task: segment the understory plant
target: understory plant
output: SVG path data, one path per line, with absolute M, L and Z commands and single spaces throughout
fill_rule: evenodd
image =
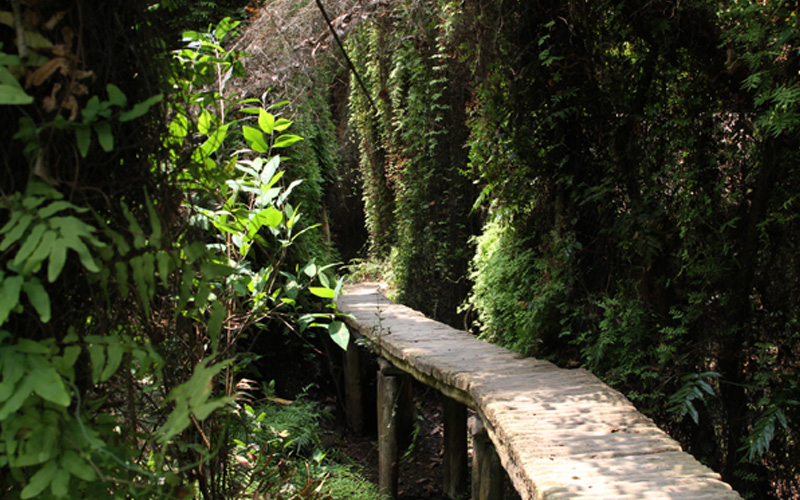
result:
M 230 498 L 233 492 L 230 429 L 241 417 L 240 393 L 246 348 L 258 336 L 285 329 L 306 337 L 314 326 L 344 348 L 350 337 L 332 302 L 341 286 L 326 263 L 299 262 L 291 250 L 304 233 L 316 229 L 289 200 L 300 179 L 287 183 L 280 152 L 302 138 L 285 132 L 292 122 L 269 112 L 274 109 L 257 100 L 238 101 L 226 94 L 226 83 L 242 74 L 241 54 L 224 50 L 221 44 L 235 33 L 237 23 L 226 18 L 207 33 L 185 32 L 184 47 L 176 52 L 169 94 L 156 94 L 132 105 L 123 91 L 111 82 L 91 96 L 89 86 L 63 94 L 63 79 L 74 75 L 47 70 L 60 62 L 55 58 L 2 54 L 0 106 L 14 106 L 21 117 L 11 147 L 27 160 L 30 173 L 17 190 L 0 193 L 0 386 L 0 495 L 4 498 Z M 119 169 L 137 169 L 148 181 L 134 189 L 104 194 L 102 204 L 87 202 L 76 185 L 56 178 L 47 158 L 53 136 L 75 148 L 76 171 L 85 157 Z M 150 115 L 170 116 L 160 155 L 117 156 L 120 149 L 138 147 L 118 131 L 120 126 Z M 50 113 L 31 118 L 27 106 L 51 106 L 50 102 L 28 93 L 18 80 L 26 73 L 54 86 L 49 98 L 62 100 Z

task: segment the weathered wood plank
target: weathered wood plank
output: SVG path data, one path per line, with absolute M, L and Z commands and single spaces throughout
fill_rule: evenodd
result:
M 368 339 L 375 351 L 397 367 L 455 400 L 478 411 L 501 463 L 522 499 L 666 499 L 730 500 L 742 498 L 711 470 L 680 449 L 680 445 L 638 411 L 623 395 L 607 386 L 587 371 L 561 369 L 546 361 L 526 358 L 424 317 L 418 312 L 393 303 L 380 294 L 376 285 L 361 284 L 348 287 L 345 294 L 339 298 L 339 309 L 353 316 L 347 321 L 353 331 Z

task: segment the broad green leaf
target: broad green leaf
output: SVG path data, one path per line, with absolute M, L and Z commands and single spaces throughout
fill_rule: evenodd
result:
M 45 224 L 39 223 L 34 226 L 30 233 L 24 240 L 13 261 L 14 266 L 21 266 L 37 247 L 46 231 L 47 227 Z
M 275 155 L 266 163 L 264 167 L 259 174 L 259 178 L 266 187 L 261 189 L 268 189 L 275 182 L 272 182 L 273 179 L 277 170 L 280 165 L 280 155 Z
M 207 325 L 207 330 L 212 342 L 212 352 L 216 352 L 218 347 L 220 334 L 227 311 L 225 305 L 220 301 L 214 301 L 211 306 L 211 311 Z
M 81 157 L 85 158 L 87 156 L 91 142 L 91 128 L 87 125 L 81 124 L 77 124 L 75 128 L 75 133 L 77 146 Z
M 227 136 L 229 125 L 225 125 L 216 129 L 209 135 L 207 140 L 200 146 L 199 150 L 203 157 L 207 158 L 219 149 Z
M 258 212 L 250 222 L 247 229 L 247 235 L 250 239 L 254 238 L 255 234 L 265 225 L 272 228 L 277 228 L 283 219 L 283 214 L 278 210 L 272 207 L 267 207 L 267 208 Z
M 200 265 L 200 270 L 205 278 L 209 280 L 217 279 L 222 277 L 226 277 L 233 273 L 235 269 L 227 265 L 214 262 L 205 262 Z
M 87 209 L 81 209 L 77 207 L 68 201 L 60 200 L 49 204 L 39 209 L 37 216 L 43 219 L 46 219 L 65 209 L 72 209 L 79 212 L 85 212 Z
M 333 299 L 335 296 L 335 291 L 332 289 L 324 287 L 309 287 L 308 290 L 314 295 L 322 298 L 329 299 Z
M 50 363 L 45 361 L 39 356 L 30 356 L 31 361 L 37 358 L 41 360 L 34 363 L 35 369 L 27 376 L 33 379 L 34 383 L 33 389 L 35 393 L 44 399 L 60 406 L 69 406 L 71 399 L 70 395 L 61 377 L 55 369 Z
M 67 496 L 68 492 L 70 476 L 69 472 L 62 468 L 56 471 L 51 482 L 51 491 L 54 497 L 59 498 L 63 498 Z
M 150 220 L 151 230 L 150 239 L 154 245 L 158 247 L 161 245 L 162 229 L 162 223 L 149 195 L 145 191 L 145 202 Z
M 124 346 L 118 343 L 109 343 L 107 350 L 107 362 L 105 367 L 100 375 L 99 380 L 101 382 L 108 380 L 117 370 L 122 360 L 124 352 Z
M 273 145 L 274 148 L 281 148 L 288 147 L 299 141 L 303 140 L 303 138 L 299 136 L 290 134 L 285 134 L 277 137 L 274 142 Z
M 147 113 L 152 106 L 162 101 L 163 99 L 163 94 L 158 94 L 151 97 L 142 102 L 135 104 L 132 109 L 121 113 L 119 119 L 122 122 L 130 121 L 140 117 Z
M 275 116 L 268 112 L 263 109 L 259 109 L 259 113 L 258 122 L 260 129 L 266 134 L 272 134 L 275 123 Z
M 203 110 L 198 119 L 198 131 L 202 134 L 209 135 L 215 125 L 215 121 L 213 115 L 207 110 Z
M 92 371 L 92 380 L 95 384 L 99 383 L 100 376 L 104 369 L 105 365 L 105 346 L 101 344 L 91 344 L 86 348 L 89 353 Z
M 5 420 L 9 415 L 18 411 L 33 391 L 34 387 L 33 379 L 29 376 L 25 376 L 15 388 L 13 392 L 0 409 L 0 421 Z
M 15 349 L 0 349 L 0 366 L 2 369 L 2 380 L 0 380 L 0 403 L 4 402 L 10 398 L 14 392 L 14 388 L 25 372 L 25 368 L 24 357 L 18 355 Z
M 0 252 L 4 251 L 21 238 L 33 220 L 33 216 L 29 213 L 25 213 L 20 216 L 16 225 L 11 228 L 5 236 L 2 242 L 0 242 Z
M 114 263 L 115 269 L 115 273 L 120 292 L 123 299 L 127 299 L 129 292 L 129 288 L 128 281 L 129 277 L 126 263 L 122 261 L 119 261 Z
M 159 276 L 164 287 L 168 287 L 168 281 L 169 275 L 175 267 L 173 263 L 172 255 L 165 251 L 159 251 L 156 255 L 157 267 Z
M 349 344 L 350 334 L 348 329 L 345 323 L 340 321 L 332 321 L 328 327 L 328 331 L 331 338 L 334 342 L 344 350 L 347 350 L 348 344 Z
M 6 223 L 0 230 L 0 235 L 5 234 L 15 227 L 17 223 L 21 220 L 22 216 L 28 212 L 12 208 L 9 220 Z
M 48 281 L 51 283 L 57 279 L 63 268 L 66 258 L 67 247 L 63 239 L 59 239 L 54 241 L 53 242 L 49 258 L 48 269 Z
M 88 482 L 95 481 L 97 478 L 96 474 L 94 470 L 87 461 L 72 450 L 66 450 L 61 459 L 61 467 L 68 471 L 71 475 Z
M 66 236 L 61 241 L 68 247 L 76 251 L 84 268 L 91 272 L 99 272 L 100 268 L 88 248 L 78 236 Z
M 99 97 L 95 95 L 91 97 L 85 105 L 82 111 L 83 121 L 84 124 L 89 125 L 94 121 L 98 114 L 101 110 L 101 106 Z
M 234 400 L 232 399 L 234 398 L 225 397 L 210 401 L 209 401 L 196 407 L 192 409 L 192 414 L 199 420 L 203 420 L 207 418 L 213 411 L 217 409 L 225 406 Z
M 20 498 L 24 500 L 38 496 L 43 490 L 49 486 L 55 474 L 57 467 L 55 462 L 52 461 L 48 462 L 33 475 L 28 483 L 21 493 Z
M 303 270 L 306 275 L 310 278 L 312 278 L 316 276 L 317 272 L 317 267 L 314 263 L 310 263 L 306 266 L 305 266 Z
M 101 121 L 93 125 L 100 145 L 105 152 L 111 152 L 114 147 L 114 142 L 112 130 L 109 121 Z
M 261 153 L 268 153 L 269 149 L 269 145 L 266 141 L 263 133 L 258 129 L 247 126 L 243 126 L 242 130 L 244 137 L 251 149 Z
M 2 83 L 0 86 L 0 105 L 25 105 L 33 103 L 33 97 L 29 95 L 21 88 L 17 86 Z
M 23 285 L 24 279 L 22 276 L 14 276 L 10 277 L 7 277 L 0 281 L 0 326 L 6 321 L 12 310 L 16 307 L 19 302 L 19 296 Z
M 109 83 L 106 87 L 107 92 L 109 97 L 109 103 L 116 106 L 122 107 L 126 106 L 127 102 L 127 98 L 123 92 L 116 85 Z
M 188 120 L 185 114 L 180 113 L 176 115 L 170 124 L 168 129 L 171 136 L 180 141 L 188 135 Z
M 273 130 L 277 132 L 281 132 L 289 128 L 293 123 L 293 121 L 282 118 L 279 118 L 275 123 Z
M 48 293 L 44 288 L 39 279 L 35 277 L 31 277 L 23 283 L 23 289 L 27 296 L 29 301 L 39 315 L 42 322 L 45 323 L 49 322 L 51 315 L 51 305 Z

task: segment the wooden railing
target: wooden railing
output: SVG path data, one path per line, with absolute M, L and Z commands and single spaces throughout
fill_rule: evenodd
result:
M 337 302 L 341 311 L 352 315 L 348 320 L 352 332 L 361 337 L 381 359 L 378 381 L 379 468 L 381 486 L 391 497 L 397 497 L 397 431 L 403 411 L 402 377 L 409 375 L 445 394 L 444 492 L 453 499 L 467 496 L 467 429 L 473 435 L 472 499 L 501 499 L 506 474 L 522 499 L 652 499 L 725 500 L 742 498 L 714 472 L 697 461 L 620 394 L 583 369 L 561 369 L 546 361 L 523 357 L 432 320 L 411 309 L 393 303 L 380 294 L 376 284 L 361 284 L 349 286 Z M 352 341 L 345 362 L 348 414 L 354 427 L 364 426 L 358 348 Z M 474 409 L 477 416 L 467 423 L 467 407 Z

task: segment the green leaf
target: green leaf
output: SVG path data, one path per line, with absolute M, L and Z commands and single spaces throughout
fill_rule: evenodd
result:
M 21 493 L 20 498 L 24 500 L 38 495 L 48 486 L 49 486 L 55 474 L 57 467 L 55 461 L 49 461 L 33 475 L 28 483 Z
M 99 377 L 99 382 L 104 382 L 114 375 L 121 363 L 124 352 L 124 346 L 119 343 L 109 343 L 107 350 L 107 363 Z
M 3 279 L 0 283 L 0 326 L 6 321 L 12 310 L 16 307 L 19 302 L 19 296 L 23 285 L 24 279 L 22 276 L 11 276 L 13 277 Z
M 61 272 L 65 263 L 67 246 L 65 244 L 63 239 L 58 239 L 53 242 L 52 249 L 50 253 L 48 267 L 48 281 L 51 283 L 57 279 Z
M 49 322 L 51 315 L 51 305 L 47 291 L 46 291 L 38 278 L 34 277 L 31 277 L 24 282 L 22 287 L 26 294 L 29 301 L 39 315 L 42 322 L 45 323 Z
M 92 380 L 94 384 L 99 383 L 101 373 L 102 373 L 105 366 L 105 346 L 101 344 L 91 344 L 86 348 L 90 356 L 90 360 L 92 371 Z
M 335 296 L 335 290 L 329 288 L 323 287 L 309 287 L 308 290 L 314 295 L 322 298 L 329 299 L 333 299 Z
M 72 209 L 78 212 L 84 212 L 88 209 L 81 209 L 77 207 L 68 201 L 60 200 L 49 204 L 39 209 L 37 213 L 39 218 L 46 219 L 65 209 Z
M 113 135 L 110 123 L 107 121 L 102 121 L 94 124 L 94 129 L 97 135 L 100 146 L 106 152 L 112 152 L 114 145 Z
M 293 123 L 293 121 L 282 118 L 279 118 L 275 123 L 273 130 L 277 132 L 281 132 L 289 128 Z
M 96 473 L 86 460 L 73 451 L 72 450 L 68 450 L 62 455 L 61 466 L 72 475 L 84 481 L 91 482 L 97 479 Z
M 25 372 L 25 367 L 24 358 L 18 355 L 17 351 L 12 348 L 10 349 L 0 349 L 0 367 L 2 367 L 2 379 L 0 382 L 0 403 L 7 401 L 14 393 L 14 389 L 17 383 L 23 376 Z
M 244 125 L 242 129 L 244 137 L 251 149 L 261 153 L 268 153 L 269 149 L 269 145 L 266 141 L 263 133 L 258 129 Z
M 119 118 L 120 122 L 125 122 L 133 120 L 142 116 L 147 113 L 152 106 L 162 101 L 164 96 L 162 94 L 158 94 L 151 97 L 142 102 L 135 104 L 132 109 L 121 113 Z
M 275 116 L 268 112 L 263 109 L 259 109 L 259 113 L 258 122 L 260 129 L 266 134 L 272 134 L 276 122 L 275 120 Z
M 107 92 L 109 97 L 109 103 L 116 106 L 120 107 L 124 107 L 127 103 L 127 98 L 123 92 L 116 85 L 109 83 L 106 87 Z
M 71 248 L 77 252 L 83 266 L 90 272 L 99 272 L 100 268 L 88 248 L 79 237 L 70 235 L 63 238 L 62 240 L 67 247 Z
M 216 352 L 218 347 L 221 329 L 227 314 L 227 311 L 224 304 L 220 301 L 214 301 L 211 306 L 211 311 L 207 326 L 207 330 L 212 342 L 212 352 Z
M 2 83 L 0 86 L 0 105 L 25 105 L 33 103 L 33 97 L 29 95 L 21 88 L 17 86 Z
M 39 244 L 47 228 L 45 224 L 39 223 L 34 225 L 29 235 L 25 238 L 23 243 L 16 255 L 13 261 L 13 266 L 21 266 L 25 261 L 33 252 Z
M 30 356 L 29 359 L 34 370 L 27 376 L 33 379 L 34 384 L 33 391 L 42 398 L 55 404 L 64 407 L 69 406 L 71 401 L 71 397 L 61 377 L 52 365 L 40 356 Z
M 276 138 L 273 144 L 273 148 L 281 148 L 288 147 L 299 141 L 303 140 L 303 138 L 299 136 L 290 134 L 284 134 Z
M 214 127 L 215 123 L 214 116 L 207 110 L 203 110 L 198 119 L 198 131 L 202 134 L 209 135 Z
M 33 220 L 33 216 L 27 212 L 20 216 L 16 225 L 15 225 L 8 231 L 0 245 L 0 252 L 4 251 L 21 238 Z M 4 229 L 9 226 L 5 226 Z
M 62 468 L 57 470 L 54 475 L 51 484 L 51 491 L 54 497 L 59 498 L 67 497 L 68 492 L 70 476 L 68 471 Z
M 344 350 L 347 350 L 348 344 L 349 344 L 350 334 L 348 329 L 345 323 L 340 321 L 333 321 L 328 326 L 328 331 L 331 338 L 334 342 Z
M 33 380 L 30 376 L 22 377 L 21 383 L 15 387 L 16 388 L 0 409 L 0 421 L 5 420 L 11 414 L 19 410 L 30 395 L 34 388 Z M 17 360 L 17 362 L 21 362 L 21 360 Z
M 161 220 L 149 196 L 145 190 L 145 202 L 150 219 L 151 230 L 150 239 L 155 246 L 161 246 L 162 228 Z
M 79 153 L 82 158 L 86 157 L 88 153 L 91 142 L 91 128 L 87 125 L 81 124 L 77 124 L 75 128 L 76 143 L 77 143 Z
M 211 133 L 206 141 L 202 144 L 198 150 L 203 157 L 206 158 L 219 149 L 227 136 L 229 125 L 225 125 L 216 129 Z

